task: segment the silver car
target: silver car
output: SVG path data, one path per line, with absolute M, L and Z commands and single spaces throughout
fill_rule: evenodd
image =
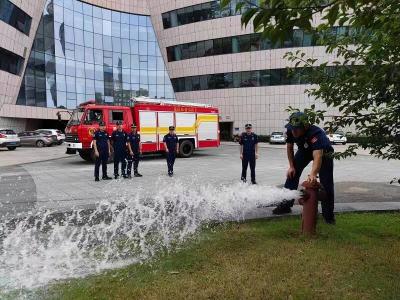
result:
M 42 134 L 46 136 L 51 137 L 51 138 L 53 142 L 53 144 L 58 144 L 57 133 L 54 131 L 50 129 L 37 129 L 39 130 L 35 130 L 35 132 Z
M 20 140 L 15 132 L 11 129 L 1 129 L 0 127 L 0 148 L 3 147 L 7 147 L 9 151 L 10 150 L 14 150 L 18 147 L 20 146 Z
M 284 144 L 286 143 L 286 139 L 284 133 L 282 132 L 272 132 L 271 135 L 270 140 L 270 144 Z
M 18 137 L 19 137 L 21 142 L 21 146 L 35 146 L 40 148 L 46 146 L 52 146 L 54 142 L 53 137 L 50 135 L 46 135 L 42 133 L 31 131 L 28 131 L 24 132 L 18 133 Z

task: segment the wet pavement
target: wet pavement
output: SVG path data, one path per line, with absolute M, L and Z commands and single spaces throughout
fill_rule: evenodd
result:
M 93 165 L 82 160 L 78 155 L 66 156 L 64 146 L 43 149 L 21 148 L 12 152 L 0 151 L 0 216 L 7 214 L 26 213 L 34 209 L 47 208 L 64 210 L 73 207 L 90 207 L 105 198 L 105 192 L 110 185 L 115 189 L 116 182 L 94 182 L 93 173 Z M 197 151 L 193 157 L 186 159 L 177 159 L 175 166 L 175 178 L 167 178 L 166 160 L 161 156 L 147 156 L 140 163 L 139 170 L 144 177 L 127 180 L 120 179 L 118 183 L 125 187 L 131 187 L 133 196 L 136 189 L 157 190 L 160 184 L 168 184 L 171 179 L 189 180 L 195 184 L 229 184 L 239 180 L 240 176 L 241 164 L 239 157 L 239 148 L 237 144 L 230 143 L 222 145 L 219 149 L 213 149 Z M 383 207 L 384 203 L 400 202 L 400 186 L 388 184 L 392 178 L 399 175 L 400 161 L 385 161 L 366 155 L 360 155 L 353 158 L 335 162 L 335 179 L 336 203 L 359 203 L 358 207 L 362 208 L 362 203 L 382 202 Z M 257 181 L 263 185 L 279 185 L 283 183 L 287 167 L 286 154 L 284 146 L 272 146 L 264 145 L 260 149 L 260 157 L 257 162 Z M 113 172 L 113 165 L 109 163 L 108 168 L 110 177 Z M 304 178 L 308 174 L 309 166 L 303 174 Z M 24 163 L 28 160 L 37 162 Z M 18 152 L 21 157 L 18 161 Z M 7 158 L 11 155 L 12 159 Z

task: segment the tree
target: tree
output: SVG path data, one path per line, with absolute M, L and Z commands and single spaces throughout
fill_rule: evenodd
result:
M 299 28 L 314 36 L 318 44 L 324 46 L 326 53 L 337 57 L 332 61 L 320 61 L 308 56 L 302 51 L 289 52 L 284 56 L 295 65 L 291 73 L 300 74 L 308 82 L 314 84 L 304 92 L 331 107 L 336 107 L 341 114 L 334 116 L 326 116 L 325 111 L 314 111 L 315 106 L 307 110 L 316 121 L 322 121 L 326 128 L 333 130 L 350 126 L 354 127 L 358 134 L 367 137 L 337 156 L 339 158 L 355 154 L 356 148 L 361 147 L 368 150 L 373 155 L 386 159 L 400 159 L 400 1 L 396 0 L 236 0 L 236 10 L 242 12 L 241 23 L 246 27 L 251 21 L 256 32 L 261 32 L 264 38 L 268 38 L 274 43 L 291 37 L 294 29 Z M 222 7 L 230 4 L 231 0 L 221 0 Z M 343 26 L 339 34 L 334 30 L 336 26 Z M 314 20 L 320 18 L 318 25 Z

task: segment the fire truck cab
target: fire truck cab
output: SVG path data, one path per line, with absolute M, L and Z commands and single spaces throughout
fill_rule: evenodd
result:
M 220 144 L 218 123 L 219 119 L 218 109 L 207 105 L 192 103 L 137 98 L 132 100 L 126 105 L 118 105 L 96 104 L 93 100 L 83 103 L 73 111 L 66 128 L 66 142 L 68 154 L 78 154 L 85 160 L 94 161 L 93 134 L 98 129 L 100 121 L 104 121 L 106 125 L 106 131 L 110 136 L 116 128 L 116 121 L 122 121 L 124 132 L 130 132 L 131 124 L 136 124 L 141 138 L 143 153 L 153 153 L 165 151 L 163 140 L 163 136 L 168 133 L 168 126 L 175 126 L 180 146 L 180 157 L 190 157 L 195 149 L 218 147 Z

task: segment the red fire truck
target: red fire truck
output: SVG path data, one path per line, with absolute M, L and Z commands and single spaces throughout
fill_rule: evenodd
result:
M 68 154 L 78 154 L 85 160 L 94 161 L 94 154 L 92 138 L 94 133 L 98 128 L 99 121 L 104 121 L 109 135 L 116 129 L 116 121 L 122 121 L 124 131 L 129 132 L 132 124 L 136 124 L 141 137 L 143 153 L 164 152 L 163 136 L 168 133 L 168 127 L 172 125 L 176 127 L 176 133 L 178 137 L 180 146 L 180 157 L 190 157 L 195 149 L 218 147 L 220 143 L 218 122 L 219 118 L 218 109 L 209 105 L 143 98 L 131 99 L 128 104 L 122 106 L 103 104 L 96 104 L 94 100 L 83 103 L 73 111 L 70 119 L 66 127 L 66 142 Z

